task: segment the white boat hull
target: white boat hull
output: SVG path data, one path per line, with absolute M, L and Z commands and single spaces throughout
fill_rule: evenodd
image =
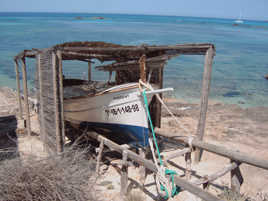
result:
M 144 103 L 143 98 L 137 84 L 127 84 L 123 85 L 120 85 L 111 89 L 107 90 L 103 93 L 95 96 L 89 97 L 91 96 L 73 98 L 64 100 L 64 112 L 65 120 L 75 123 L 87 122 L 88 125 L 106 129 L 115 133 L 121 132 L 129 136 L 134 141 L 143 146 L 146 146 L 148 142 L 148 135 L 149 131 L 148 126 L 148 122 Z

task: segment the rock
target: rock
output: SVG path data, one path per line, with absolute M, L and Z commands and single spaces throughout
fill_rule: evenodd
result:
M 97 20 L 102 20 L 106 18 L 100 16 L 96 16 L 96 17 L 91 18 Z
M 228 92 L 224 94 L 223 93 L 223 97 L 235 97 L 241 95 L 241 93 L 237 91 L 230 91 Z
M 84 19 L 80 16 L 75 17 L 76 20 L 80 20 Z
M 268 80 L 268 74 L 267 74 L 263 77 L 266 77 L 264 78 Z

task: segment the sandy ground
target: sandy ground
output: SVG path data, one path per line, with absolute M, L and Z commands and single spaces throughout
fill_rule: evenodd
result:
M 205 137 L 204 141 L 223 146 L 229 149 L 239 151 L 264 160 L 268 160 L 268 108 L 262 107 L 243 109 L 236 105 L 227 105 L 219 103 L 211 102 L 208 108 Z M 189 104 L 173 99 L 166 99 L 166 103 L 177 118 L 179 124 L 165 111 L 162 112 L 162 128 L 173 133 L 180 133 L 190 135 L 195 135 L 199 116 L 199 106 L 195 104 Z M 100 174 L 97 181 L 97 192 L 103 200 L 120 200 L 120 169 L 121 165 L 119 159 L 114 159 L 109 164 L 105 163 L 101 164 Z M 254 197 L 257 192 L 268 192 L 268 171 L 243 164 L 240 166 L 244 181 L 241 189 L 241 193 Z M 128 188 L 133 197 L 137 197 L 141 200 L 158 200 L 158 196 L 155 185 L 153 174 L 148 174 L 146 178 L 144 186 L 141 185 L 139 173 L 140 169 L 136 166 L 129 166 L 129 179 Z M 206 152 L 203 153 L 202 161 L 198 164 L 192 164 L 192 179 L 194 180 L 196 176 L 202 176 L 209 175 L 218 171 L 230 162 L 228 159 Z M 41 142 L 37 136 L 27 137 L 22 134 L 18 134 L 19 149 L 22 154 L 32 153 L 42 157 L 46 156 Z M 2 88 L 0 91 L 0 115 L 17 114 L 17 106 L 14 92 Z M 221 193 L 224 187 L 230 187 L 230 174 L 226 174 L 225 176 L 218 179 L 209 187 L 209 191 L 216 195 Z M 178 175 L 184 176 L 185 161 L 183 156 L 172 160 L 168 163 L 168 167 L 177 171 Z M 194 196 L 185 191 L 183 191 L 172 200 L 199 200 Z M 32 116 L 32 125 L 34 133 L 39 133 L 39 128 L 36 114 Z M 19 121 L 18 127 L 23 127 L 23 121 Z M 172 151 L 171 149 L 166 149 L 165 152 Z

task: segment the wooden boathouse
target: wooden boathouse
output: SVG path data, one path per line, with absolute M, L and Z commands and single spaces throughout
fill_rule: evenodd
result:
M 160 88 L 163 88 L 163 82 L 164 68 L 167 61 L 171 58 L 180 55 L 204 55 L 204 66 L 202 88 L 200 103 L 200 112 L 198 125 L 195 132 L 191 137 L 185 135 L 183 139 L 180 134 L 163 132 L 160 128 L 161 122 L 161 104 L 158 99 L 154 98 L 150 105 L 150 112 L 152 115 L 152 120 L 155 127 L 156 134 L 171 139 L 177 143 L 184 146 L 184 149 L 179 149 L 171 156 L 167 156 L 166 160 L 184 155 L 186 164 L 185 171 L 186 180 L 175 175 L 174 180 L 176 185 L 207 201 L 220 201 L 220 199 L 205 190 L 209 183 L 226 174 L 231 173 L 230 185 L 234 191 L 239 192 L 243 179 L 239 166 L 243 163 L 268 170 L 268 163 L 264 160 L 257 159 L 246 154 L 226 149 L 226 148 L 204 142 L 202 140 L 204 136 L 209 93 L 213 60 L 215 53 L 215 48 L 213 44 L 180 44 L 163 46 L 126 46 L 100 42 L 71 42 L 54 46 L 50 48 L 42 49 L 25 50 L 14 57 L 17 82 L 17 88 L 20 118 L 25 118 L 27 134 L 31 136 L 30 108 L 29 110 L 27 79 L 27 68 L 26 59 L 30 58 L 34 58 L 36 62 L 36 79 L 38 114 L 40 125 L 40 132 L 41 138 L 50 153 L 61 153 L 64 149 L 66 130 L 66 123 L 63 110 L 64 100 L 63 94 L 64 86 L 66 81 L 63 74 L 63 60 L 79 60 L 87 63 L 88 71 L 88 81 L 91 81 L 92 67 L 92 60 L 96 59 L 102 62 L 111 62 L 107 64 L 96 66 L 96 69 L 108 72 L 110 80 L 114 72 L 115 84 L 121 84 L 129 82 L 136 82 L 140 79 L 145 80 L 149 80 Z M 121 190 L 122 196 L 126 194 L 127 183 L 128 179 L 128 164 L 127 160 L 130 159 L 157 174 L 159 173 L 159 168 L 157 164 L 134 152 L 97 133 L 92 132 L 90 137 L 100 142 L 100 150 L 97 159 L 97 170 L 98 172 L 103 147 L 105 146 L 122 154 L 121 185 Z M 190 181 L 191 173 L 191 153 L 195 151 L 195 158 L 197 162 L 200 160 L 200 150 L 204 150 L 230 159 L 230 163 L 217 172 L 194 181 Z M 23 83 L 24 109 L 22 107 L 20 88 L 19 64 L 21 64 Z M 141 69 L 147 69 L 141 74 Z M 75 84 L 76 80 L 70 80 Z M 198 186 L 202 185 L 203 189 Z
M 156 84 L 159 88 L 163 88 L 163 79 L 164 67 L 167 61 L 171 58 L 182 54 L 191 55 L 205 55 L 204 76 L 201 104 L 200 118 L 197 137 L 202 140 L 204 132 L 209 89 L 212 65 L 212 61 L 216 50 L 212 44 L 181 44 L 166 46 L 125 46 L 101 42 L 71 42 L 58 45 L 45 49 L 39 49 L 25 50 L 14 57 L 17 79 L 17 87 L 20 89 L 19 74 L 19 63 L 21 63 L 23 79 L 23 85 L 25 101 L 24 110 L 26 114 L 26 127 L 29 136 L 31 132 L 31 128 L 28 99 L 27 76 L 27 71 L 26 58 L 35 58 L 36 62 L 36 78 L 37 98 L 39 111 L 40 131 L 42 139 L 51 151 L 62 152 L 64 148 L 65 132 L 65 125 L 63 107 L 63 95 L 64 79 L 62 62 L 65 60 L 78 60 L 88 63 L 88 81 L 91 81 L 91 63 L 94 58 L 102 62 L 112 62 L 112 63 L 95 67 L 98 70 L 109 72 L 109 79 L 115 72 L 115 84 L 121 84 L 131 82 L 137 82 L 140 78 L 140 66 L 146 66 L 146 74 L 143 79 L 150 77 L 150 83 Z M 160 127 L 161 123 L 161 104 L 155 97 L 150 105 L 150 111 L 154 126 Z M 20 114 L 22 117 L 22 106 L 20 98 L 19 97 Z M 18 98 L 20 95 L 20 90 L 18 91 Z

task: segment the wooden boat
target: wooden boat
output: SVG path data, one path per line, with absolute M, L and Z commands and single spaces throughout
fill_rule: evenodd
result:
M 90 128 L 101 130 L 102 132 L 114 134 L 122 134 L 130 140 L 130 143 L 143 146 L 147 146 L 149 133 L 148 122 L 144 101 L 144 97 L 143 97 L 138 83 L 128 83 L 126 84 L 118 85 L 105 90 L 94 95 L 83 96 L 64 99 L 64 114 L 65 120 L 78 124 L 84 123 Z M 155 90 L 149 94 L 164 92 L 166 89 L 162 90 Z M 151 101 L 152 96 L 148 94 L 148 102 Z

